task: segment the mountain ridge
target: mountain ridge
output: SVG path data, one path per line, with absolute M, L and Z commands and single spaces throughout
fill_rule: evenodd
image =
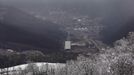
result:
M 9 9 L 7 6 L 5 12 L 7 13 L 2 17 L 4 18 L 2 22 L 1 20 L 0 26 L 1 30 L 0 31 L 1 34 L 0 39 L 1 42 L 9 42 L 26 44 L 39 48 L 51 50 L 59 50 L 61 48 L 62 42 L 65 36 L 63 35 L 65 35 L 63 31 L 61 30 L 60 26 L 54 23 L 48 21 L 44 21 L 40 19 L 35 18 L 35 17 L 20 10 L 16 8 L 9 7 Z

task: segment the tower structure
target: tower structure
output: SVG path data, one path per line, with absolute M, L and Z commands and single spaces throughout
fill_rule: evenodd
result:
M 71 48 L 71 42 L 70 35 L 70 31 L 68 31 L 67 34 L 67 40 L 66 38 L 64 49 L 66 50 L 70 50 Z

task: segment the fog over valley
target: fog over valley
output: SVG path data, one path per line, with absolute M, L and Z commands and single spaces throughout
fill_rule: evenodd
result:
M 70 16 L 75 15 L 75 17 L 82 16 L 88 16 L 92 18 L 100 17 L 103 18 L 102 22 L 106 27 L 105 29 L 109 31 L 105 31 L 111 33 L 109 36 L 106 32 L 102 33 L 104 35 L 104 39 L 109 42 L 110 41 L 112 42 L 117 40 L 118 39 L 119 39 L 128 33 L 128 31 L 134 30 L 127 27 L 125 26 L 129 26 L 128 22 L 133 19 L 133 11 L 134 13 L 133 4 L 134 2 L 131 0 L 126 0 L 128 1 L 122 0 L 87 0 L 69 0 L 65 1 L 61 0 L 26 0 L 1 0 L 2 3 L 0 4 L 7 5 L 23 10 L 28 13 L 30 13 L 34 15 L 43 19 L 50 18 L 49 21 L 51 18 L 58 17 L 58 14 L 56 13 L 63 13 L 61 14 L 63 15 L 59 14 L 59 16 L 63 17 L 67 15 L 68 15 L 68 17 L 65 19 L 63 20 L 67 21 L 67 19 L 70 19 L 69 15 Z M 115 34 L 115 32 L 119 32 L 117 33 L 120 34 L 122 28 L 126 28 L 126 32 L 123 34 L 119 36 Z M 112 35 L 114 39 L 110 38 Z M 72 18 L 74 17 L 70 17 Z M 54 21 L 55 23 L 55 20 Z
M 0 0 L 0 74 L 5 75 L 20 75 L 133 75 L 134 67 L 134 50 L 134 1 L 132 0 Z M 24 69 L 18 69 L 18 67 L 22 67 Z M 61 66 L 61 68 L 57 67 Z

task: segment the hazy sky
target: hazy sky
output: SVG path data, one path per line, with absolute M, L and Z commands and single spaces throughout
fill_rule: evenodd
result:
M 0 0 L 2 5 L 2 2 L 4 4 L 17 5 L 15 6 L 20 5 L 24 5 L 24 6 L 29 3 L 29 5 L 32 4 L 30 5 L 34 4 L 33 5 L 35 4 L 36 6 L 41 5 L 43 5 L 44 2 L 44 4 L 48 2 L 51 3 L 60 3 L 58 4 L 63 3 L 69 3 L 67 2 L 73 3 L 74 1 L 74 5 L 78 3 L 77 2 L 81 3 L 84 2 L 88 5 L 88 2 L 90 6 L 92 4 L 93 5 L 97 5 L 95 6 L 99 7 L 100 11 L 104 11 L 102 10 L 105 9 L 105 11 L 109 11 L 109 12 L 114 9 L 116 9 L 126 14 L 127 15 L 134 15 L 134 0 Z M 94 9 L 93 7 L 92 9 Z M 92 2 L 94 3 L 91 3 Z M 82 7 L 82 4 L 81 5 Z
M 87 6 L 86 10 L 85 8 L 79 8 L 83 10 L 78 10 L 78 12 L 83 11 L 88 13 L 93 12 L 94 15 L 94 13 L 99 14 L 103 17 L 105 17 L 105 22 L 107 22 L 107 26 L 113 26 L 113 29 L 110 27 L 110 29 L 106 28 L 109 30 L 111 29 L 111 31 L 115 31 L 115 29 L 121 29 L 121 26 L 126 25 L 124 22 L 130 19 L 134 17 L 134 0 L 0 0 L 2 2 L 0 3 L 12 5 L 18 7 L 21 5 L 21 7 L 24 7 L 25 5 L 27 9 L 27 7 L 28 6 L 29 6 L 35 9 L 35 8 L 38 9 L 40 7 L 44 7 L 44 6 L 46 2 L 49 6 L 49 3 L 57 3 L 63 7 L 63 10 L 65 6 L 63 5 L 65 4 L 70 7 L 70 9 L 72 8 L 69 3 L 73 3 L 73 6 Z M 92 15 L 93 14 L 89 15 L 92 16 Z M 125 21 L 124 20 L 125 18 Z
M 59 5 L 63 3 L 69 3 L 67 2 L 72 3 L 74 3 L 74 7 L 76 3 L 77 6 L 77 2 L 85 4 L 82 2 L 84 2 L 88 5 L 86 6 L 90 5 L 89 8 L 93 9 L 98 10 L 104 14 L 102 15 L 109 15 L 114 12 L 118 13 L 119 12 L 120 12 L 127 16 L 133 16 L 134 14 L 134 0 L 0 0 L 2 5 L 3 2 L 3 4 L 7 4 L 15 6 L 19 6 L 18 7 L 20 6 L 18 5 L 25 6 L 26 4 L 30 6 L 38 7 L 38 5 L 44 7 L 42 6 L 46 4 L 44 3 L 59 3 Z M 99 9 L 95 9 L 96 7 Z M 79 5 L 82 6 L 82 4 Z M 68 5 L 69 7 L 69 4 Z M 95 8 L 94 7 L 95 5 Z

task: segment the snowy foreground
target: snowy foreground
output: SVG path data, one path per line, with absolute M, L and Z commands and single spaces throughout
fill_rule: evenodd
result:
M 37 66 L 40 70 L 43 68 L 53 69 L 57 70 L 55 69 L 61 69 L 66 66 L 64 65 L 66 64 L 56 63 L 47 63 L 44 62 L 40 63 L 36 63 L 24 64 L 20 65 L 7 68 L 1 69 L 0 72 L 7 72 L 8 71 L 10 73 L 14 71 L 26 70 L 25 69 L 29 66 L 27 65 L 33 64 Z

